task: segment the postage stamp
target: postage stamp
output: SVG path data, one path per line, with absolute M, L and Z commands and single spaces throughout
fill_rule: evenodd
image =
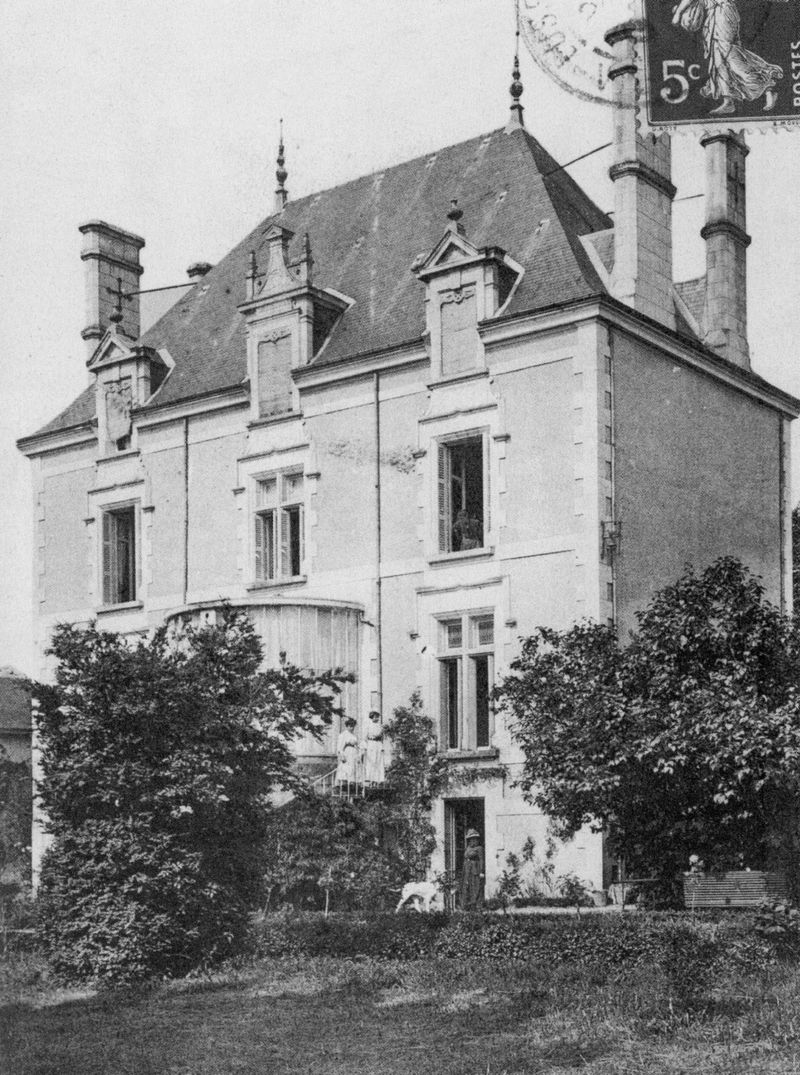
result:
M 800 120 L 800 0 L 644 0 L 647 116 L 651 128 L 666 128 L 687 124 L 707 125 L 718 122 L 739 127 L 765 121 L 777 124 Z

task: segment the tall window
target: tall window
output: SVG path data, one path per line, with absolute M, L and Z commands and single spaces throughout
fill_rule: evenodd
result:
M 484 548 L 485 544 L 485 488 L 484 437 L 478 434 L 439 444 L 438 470 L 439 551 L 453 552 Z
M 130 602 L 136 600 L 136 542 L 135 507 L 131 505 L 123 508 L 105 511 L 102 516 L 103 526 L 103 603 L 109 605 Z
M 303 556 L 303 475 L 299 471 L 270 476 L 258 481 L 254 539 L 255 547 L 255 577 L 257 582 L 268 582 L 300 576 Z
M 483 614 L 460 616 L 440 622 L 440 659 L 441 741 L 446 749 L 472 749 L 489 747 L 491 731 L 491 710 L 490 701 L 493 678 L 494 620 L 492 614 Z

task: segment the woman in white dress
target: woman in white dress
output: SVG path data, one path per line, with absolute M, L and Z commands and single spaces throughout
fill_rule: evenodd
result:
M 776 83 L 785 74 L 780 66 L 769 63 L 755 53 L 743 47 L 741 43 L 740 16 L 736 0 L 680 0 L 673 9 L 673 23 L 691 32 L 702 31 L 708 78 L 700 90 L 702 95 L 722 102 L 710 114 L 729 114 L 736 111 L 736 101 L 755 101 L 763 95 L 765 99 L 764 111 L 771 111 L 777 102 Z
M 385 774 L 383 744 L 383 729 L 380 719 L 380 713 L 376 711 L 370 711 L 366 725 L 364 741 L 362 743 L 362 749 L 364 757 L 364 780 L 367 785 L 375 785 L 384 783 Z
M 339 734 L 337 742 L 337 766 L 335 779 L 338 784 L 355 784 L 357 780 L 357 772 L 359 748 L 358 741 L 354 732 L 356 721 L 353 717 L 345 717 L 343 722 L 344 726 Z

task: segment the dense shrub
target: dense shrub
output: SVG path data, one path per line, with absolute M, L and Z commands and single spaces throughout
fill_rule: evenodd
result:
M 583 966 L 605 974 L 659 965 L 674 993 L 689 996 L 706 985 L 710 975 L 726 968 L 752 969 L 776 961 L 776 948 L 770 940 L 756 932 L 754 915 L 721 918 L 682 915 L 646 914 L 564 916 L 426 915 L 408 913 L 364 915 L 277 914 L 261 916 L 256 924 L 256 947 L 261 955 L 354 956 L 409 959 L 431 957 L 465 960 L 510 960 Z
M 40 890 L 42 944 L 56 972 L 64 979 L 124 982 L 182 973 L 236 954 L 248 941 L 250 911 L 261 903 L 263 878 L 260 851 L 273 813 L 268 795 L 277 787 L 295 787 L 290 739 L 301 731 L 317 732 L 330 720 L 337 676 L 313 676 L 287 664 L 260 672 L 261 647 L 252 625 L 245 615 L 228 611 L 217 626 L 174 633 L 162 629 L 149 639 L 135 642 L 97 629 L 62 626 L 54 633 L 52 651 L 58 661 L 55 687 L 39 686 L 43 781 L 38 790 L 53 840 L 43 862 Z
M 260 955 L 275 957 L 289 955 L 363 957 L 390 959 L 412 959 L 433 955 L 437 934 L 447 926 L 448 918 L 442 914 L 378 914 L 359 916 L 344 914 L 332 914 L 326 917 L 312 913 L 278 914 L 260 916 L 255 923 L 256 949 Z

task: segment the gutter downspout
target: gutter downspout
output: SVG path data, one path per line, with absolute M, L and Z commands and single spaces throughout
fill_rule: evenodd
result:
M 189 417 L 185 416 L 183 422 L 183 448 L 184 512 L 183 551 L 183 606 L 187 606 L 188 600 L 189 568 L 188 560 L 189 550 Z
M 380 372 L 376 371 L 374 375 L 375 441 L 375 498 L 376 520 L 376 627 L 377 635 L 376 644 L 377 666 L 377 709 L 382 715 L 383 695 L 382 623 L 382 549 L 381 504 L 382 491 L 381 480 L 381 434 L 380 411 Z

